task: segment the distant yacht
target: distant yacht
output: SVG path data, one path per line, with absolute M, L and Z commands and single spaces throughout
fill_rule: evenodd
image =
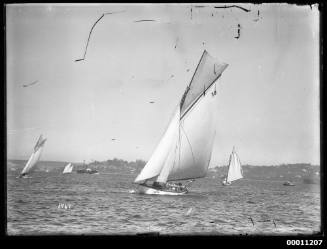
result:
M 66 165 L 63 171 L 63 174 L 70 173 L 72 173 L 73 167 L 72 163 L 70 163 Z
M 83 169 L 79 169 L 75 172 L 80 173 L 94 174 L 99 172 L 98 171 L 94 169 L 92 169 L 86 166 L 85 162 L 84 160 L 83 166 L 84 164 L 84 168 Z
M 222 184 L 225 185 L 229 185 L 234 181 L 243 178 L 243 175 L 241 163 L 239 158 L 235 150 L 235 147 L 233 147 L 233 150 L 231 154 L 229 159 L 229 163 L 227 177 L 223 180 Z
M 93 174 L 98 173 L 98 171 L 94 169 L 88 168 L 84 169 L 80 169 L 75 172 L 80 173 L 84 173 Z
M 26 178 L 27 176 L 33 169 L 37 164 L 39 160 L 45 143 L 47 139 L 43 139 L 42 135 L 40 135 L 40 136 L 35 146 L 34 145 L 34 150 L 28 161 L 22 171 L 19 176 L 19 178 Z
M 289 181 L 287 181 L 282 184 L 285 186 L 295 186 L 295 184 Z

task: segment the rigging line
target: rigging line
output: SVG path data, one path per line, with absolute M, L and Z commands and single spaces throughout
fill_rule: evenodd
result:
M 180 167 L 180 161 L 181 147 L 181 135 L 180 130 L 181 122 L 179 125 L 179 164 L 178 164 Z
M 175 152 L 174 163 L 172 168 L 171 171 L 174 169 L 176 154 L 177 145 L 179 150 L 178 152 L 179 153 L 178 155 L 179 157 L 178 162 L 178 167 L 180 164 L 180 128 L 181 124 L 179 124 L 178 137 L 179 135 L 178 142 L 177 144 L 176 142 Z
M 178 129 L 179 137 L 179 141 L 176 143 L 174 155 L 174 160 L 172 168 L 171 167 L 170 172 L 174 169 L 176 158 L 176 151 L 178 146 L 179 148 L 179 161 L 180 159 L 180 146 L 177 145 L 180 145 L 180 129 Z M 180 127 L 180 122 L 179 125 Z
M 222 74 L 222 73 L 216 77 L 210 85 L 209 83 L 209 85 L 205 90 L 205 91 L 200 94 L 189 107 L 185 110 L 183 114 L 181 115 L 180 120 L 184 119 L 183 118 L 188 112 L 198 101 L 202 96 L 204 92 L 208 90 L 220 77 Z
M 192 147 L 189 140 L 187 135 L 182 125 L 181 126 L 181 127 L 186 137 L 189 144 L 192 156 L 192 158 L 195 165 L 195 158 L 193 152 Z
M 176 143 L 174 155 L 174 160 L 173 165 L 170 171 L 171 173 L 174 168 L 176 160 L 176 152 L 178 145 L 177 143 Z

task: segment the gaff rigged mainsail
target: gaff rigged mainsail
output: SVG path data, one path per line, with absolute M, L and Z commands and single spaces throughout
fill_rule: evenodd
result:
M 42 135 L 40 135 L 40 136 L 35 146 L 34 145 L 34 150 L 28 161 L 22 171 L 20 175 L 25 175 L 31 172 L 32 170 L 36 165 L 41 155 L 41 153 L 43 149 L 46 139 L 43 139 Z
M 175 113 L 166 131 L 147 164 L 145 166 L 134 182 L 139 183 L 151 179 L 160 182 L 166 182 L 172 180 L 183 180 L 204 177 L 206 174 L 209 166 L 215 134 L 215 110 L 216 90 L 213 86 L 216 81 L 221 75 L 228 65 L 225 63 L 217 63 L 214 58 L 209 55 L 207 51 L 204 51 L 190 83 L 182 97 L 180 104 Z

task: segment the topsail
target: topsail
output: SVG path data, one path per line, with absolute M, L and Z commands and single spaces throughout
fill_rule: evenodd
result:
M 31 172 L 32 170 L 36 165 L 41 155 L 41 153 L 43 149 L 46 139 L 43 139 L 42 135 L 40 135 L 40 136 L 35 146 L 34 145 L 34 150 L 28 161 L 25 166 L 20 175 L 25 175 Z
M 134 182 L 139 183 L 149 180 L 166 183 L 167 181 L 200 178 L 205 176 L 209 166 L 215 134 L 215 112 L 216 88 L 214 84 L 228 65 L 222 62 L 218 62 L 205 51 L 204 51 L 190 83 L 187 87 L 174 114 L 166 131 L 149 160 Z

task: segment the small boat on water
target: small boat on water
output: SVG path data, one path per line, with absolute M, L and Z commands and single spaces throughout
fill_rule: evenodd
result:
M 76 172 L 79 173 L 93 174 L 97 174 L 98 172 L 98 170 L 88 167 L 86 163 L 85 162 L 84 160 L 83 162 L 83 168 L 81 169 L 77 169 Z
M 63 174 L 72 173 L 73 167 L 72 163 L 70 163 L 66 165 L 63 171 Z
M 80 173 L 94 174 L 99 172 L 98 171 L 94 169 L 88 168 L 84 169 L 80 169 L 75 172 Z
M 235 150 L 235 147 L 233 147 L 233 150 L 230 156 L 229 161 L 227 177 L 223 180 L 222 185 L 226 186 L 230 185 L 233 181 L 243 178 L 243 173 L 241 163 L 239 158 Z
M 22 171 L 18 177 L 19 178 L 28 178 L 28 174 L 30 174 L 37 164 L 39 160 L 45 143 L 47 139 L 44 139 L 41 134 L 39 138 L 40 139 L 38 139 L 33 151 L 33 152 L 26 164 Z
M 295 186 L 295 184 L 289 181 L 287 181 L 282 184 L 285 186 Z
M 182 195 L 188 193 L 188 186 L 197 178 L 202 178 L 206 176 L 210 162 L 215 134 L 215 119 L 217 94 L 216 87 L 216 82 L 228 65 L 222 62 L 217 62 L 217 60 L 210 56 L 205 49 L 202 55 L 191 80 L 177 106 L 171 119 L 167 129 L 147 163 L 134 181 L 138 186 L 138 193 L 146 194 L 165 195 Z M 177 183 L 173 181 L 183 181 L 187 181 L 184 185 L 180 182 Z

